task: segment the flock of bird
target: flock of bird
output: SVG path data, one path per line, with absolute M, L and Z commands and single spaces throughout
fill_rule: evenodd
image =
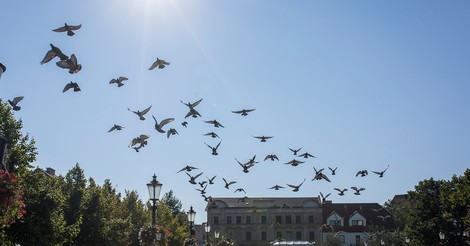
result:
M 69 74 L 75 74 L 81 71 L 82 65 L 78 63 L 77 57 L 73 54 L 69 56 L 65 54 L 57 47 L 50 43 L 50 47 L 40 64 L 46 64 L 56 58 L 59 60 L 55 63 L 59 68 L 68 69 Z M 206 202 L 211 202 L 213 197 L 206 195 L 208 186 L 216 184 L 216 175 L 202 179 L 203 171 L 193 176 L 192 174 L 198 167 L 187 165 L 176 171 L 177 173 L 184 172 L 189 178 L 188 182 L 192 185 L 198 186 L 194 190 L 197 190 Z M 153 114 L 152 117 L 155 122 L 154 128 L 158 133 L 165 134 L 167 138 L 179 134 L 176 128 L 167 126 L 176 120 L 173 118 L 157 119 Z M 302 148 L 288 148 L 292 153 L 292 159 L 283 163 L 294 167 L 305 163 L 308 158 L 318 158 L 309 152 L 301 153 Z M 196 101 L 186 103 L 180 100 L 180 102 L 186 106 L 188 110 L 181 125 L 187 129 L 189 123 L 185 120 L 190 119 L 203 118 L 197 108 L 203 100 L 202 98 Z M 337 171 L 338 167 L 328 167 L 329 173 L 325 173 L 325 168 L 318 169 L 313 167 L 314 171 L 312 181 L 322 181 L 331 182 L 331 177 L 337 175 Z M 128 147 L 138 152 L 147 145 L 151 135 L 141 134 L 130 141 Z M 255 154 L 252 158 L 245 162 L 242 162 L 235 158 L 235 162 L 241 167 L 241 171 L 245 173 L 249 173 L 251 168 L 255 167 L 259 163 Z M 292 188 L 292 192 L 298 192 L 307 179 L 305 178 L 298 184 L 285 184 L 285 186 L 277 184 L 265 188 L 278 191 L 287 187 Z M 70 25 L 66 24 L 52 31 L 58 32 L 66 32 L 68 36 L 73 36 L 75 31 L 80 29 L 82 25 Z M 151 105 L 146 108 L 141 110 L 133 110 L 128 107 L 128 110 L 137 116 L 139 120 L 144 121 L 151 110 Z M 152 70 L 156 68 L 162 69 L 171 64 L 163 59 L 158 59 L 147 70 Z M 109 80 L 109 84 L 122 87 L 129 78 L 122 76 Z M 77 83 L 72 81 L 64 86 L 63 93 L 72 89 L 73 93 L 82 91 Z M 19 96 L 7 101 L 16 112 L 22 108 L 18 105 L 24 97 Z M 222 139 L 213 145 L 203 142 L 210 149 L 210 153 L 215 156 L 219 155 L 218 149 L 222 143 Z M 255 112 L 255 108 L 248 109 L 233 110 L 232 113 L 245 117 Z M 224 177 L 221 184 L 228 190 L 238 182 Z M 217 129 L 224 128 L 223 124 L 215 119 L 203 121 Z M 280 159 L 275 153 L 270 153 L 263 158 L 263 162 L 268 161 L 280 161 Z M 273 140 L 274 136 L 262 136 L 251 136 L 263 143 Z M 125 127 L 114 123 L 112 127 L 106 132 L 122 131 Z M 359 195 L 366 189 L 363 187 L 353 187 L 349 188 L 354 191 L 353 195 Z M 339 196 L 344 196 L 349 189 L 336 187 L 335 190 Z M 214 139 L 221 139 L 219 135 L 213 131 L 203 134 L 203 136 L 209 136 Z M 367 176 L 368 170 L 359 170 L 355 176 L 359 178 Z M 371 171 L 382 178 L 389 167 L 388 165 L 383 171 Z M 233 193 L 247 193 L 243 187 L 237 187 Z M 324 203 L 331 193 L 324 195 L 321 191 L 319 195 Z M 6 71 L 6 67 L 0 63 L 0 77 Z M 240 198 L 241 202 L 249 197 L 245 195 Z

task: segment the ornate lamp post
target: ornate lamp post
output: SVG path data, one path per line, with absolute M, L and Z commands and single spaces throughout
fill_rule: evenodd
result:
M 160 194 L 162 186 L 162 184 L 157 181 L 156 178 L 157 178 L 155 174 L 154 174 L 151 182 L 147 184 L 147 186 L 149 193 L 150 200 L 152 201 L 152 227 L 155 228 L 156 226 L 156 217 L 155 219 L 156 213 L 156 202 L 158 201 Z
M 194 211 L 192 206 L 191 206 L 189 211 L 187 213 L 189 223 L 190 235 L 191 240 L 192 240 L 194 235 L 195 235 L 195 233 L 193 229 L 195 219 L 196 215 L 196 212 Z
M 216 240 L 216 246 L 218 243 L 219 235 L 219 231 L 217 230 L 215 230 L 214 235 L 214 236 Z
M 445 237 L 445 232 L 444 234 L 441 230 L 439 233 L 440 242 L 442 243 L 444 241 Z
M 408 246 L 410 242 L 410 238 L 409 237 L 405 237 L 405 241 Z
M 205 228 L 206 236 L 206 242 L 209 243 L 209 233 L 211 228 L 209 223 L 205 223 L 204 230 Z

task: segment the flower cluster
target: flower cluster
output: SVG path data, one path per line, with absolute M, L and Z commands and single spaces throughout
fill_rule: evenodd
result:
M 23 217 L 27 213 L 24 209 L 25 205 L 22 198 L 23 193 L 18 184 L 18 180 L 10 173 L 0 169 L 0 226 L 7 226 L 14 223 L 19 219 Z

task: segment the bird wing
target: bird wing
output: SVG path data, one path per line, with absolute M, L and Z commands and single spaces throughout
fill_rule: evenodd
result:
M 204 142 L 206 146 L 210 148 L 211 150 L 212 148 L 212 147 L 206 143 Z
M 225 178 L 222 178 L 225 183 L 227 184 L 227 180 L 226 182 Z
M 76 56 L 73 54 L 72 53 L 70 60 L 74 65 L 77 65 L 78 63 Z
M 162 120 L 159 125 L 160 129 L 161 128 L 165 125 L 175 120 L 173 119 L 175 118 L 168 118 L 163 120 Z
M 238 110 L 240 111 L 232 111 L 232 113 L 235 113 L 240 114 L 244 111 L 242 110 Z
M 358 171 L 356 175 L 356 177 L 361 174 L 362 171 Z
M 72 30 L 77 30 L 81 28 L 81 24 L 79 25 L 68 25 L 69 29 Z
M 158 61 L 155 61 L 148 70 L 152 70 L 156 68 L 159 64 L 158 65 Z
M 218 149 L 219 145 L 220 147 L 221 142 L 222 141 L 220 141 L 215 148 L 216 149 Z
M 67 27 L 65 26 L 64 26 L 57 28 L 52 30 L 52 31 L 57 32 L 63 32 L 67 31 Z
M 329 179 L 325 174 L 321 174 L 321 177 L 326 180 L 326 181 L 331 182 Z
M 21 99 L 22 101 L 24 97 L 22 96 L 18 97 L 15 97 L 13 100 L 13 104 L 15 104 L 15 105 L 21 101 Z
M 350 188 L 356 191 L 358 191 L 358 188 L 356 187 L 352 187 Z
M 151 136 L 141 134 L 139 137 L 141 141 L 143 141 L 149 138 Z
M 375 171 L 371 171 L 374 173 L 380 175 L 383 173 L 381 172 Z
M 141 114 L 142 115 L 146 115 L 144 114 L 148 113 L 152 106 L 149 106 L 149 107 L 142 111 Z
M 109 84 L 118 83 L 118 80 L 113 78 L 109 83 Z
M 215 121 L 213 120 L 209 120 L 211 121 L 203 121 L 206 123 L 211 124 L 215 124 Z
M 63 92 L 65 92 L 72 88 L 73 88 L 73 84 L 69 83 L 64 87 Z
M 234 184 L 238 182 L 235 181 L 232 181 L 227 184 L 229 185 Z
M 337 191 L 339 192 L 342 192 L 340 189 L 336 188 L 333 189 Z
M 122 82 L 123 81 L 128 80 L 128 78 L 126 77 L 121 76 L 117 79 Z
M 203 99 L 202 98 L 200 99 L 192 104 L 191 103 L 192 107 L 196 107 Z
M 72 68 L 71 67 L 68 61 L 67 63 L 67 60 L 62 60 L 57 62 L 56 61 L 56 65 L 61 68 L 68 69 Z
M 117 129 L 116 125 L 115 125 L 111 128 L 110 129 L 108 132 L 110 132 L 116 129 Z

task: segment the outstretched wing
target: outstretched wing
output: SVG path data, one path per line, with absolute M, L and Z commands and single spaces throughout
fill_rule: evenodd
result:
M 168 118 L 163 120 L 162 120 L 159 125 L 160 129 L 161 128 L 165 125 L 175 120 L 173 119 L 175 118 Z
M 142 115 L 146 115 L 144 114 L 148 113 L 152 106 L 151 106 L 147 108 L 141 112 Z

